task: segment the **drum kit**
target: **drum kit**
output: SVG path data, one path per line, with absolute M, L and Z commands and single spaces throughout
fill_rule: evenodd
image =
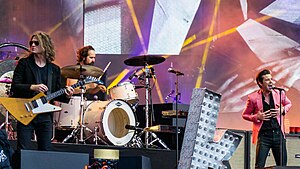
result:
M 15 66 L 15 60 L 5 60 L 0 63 L 1 69 L 1 73 L 3 73 L 0 78 L 0 97 L 9 97 L 10 91 L 13 75 L 13 70 Z M 16 134 L 14 130 L 14 126 L 16 125 L 16 121 L 2 105 L 0 105 L 0 111 L 3 116 L 4 118 L 5 116 L 4 122 L 0 125 L 0 129 L 5 128 L 6 131 L 8 136 L 8 139 L 13 140 L 17 139 L 16 138 Z
M 137 130 L 137 124 L 134 108 L 138 103 L 139 99 L 136 91 L 135 90 L 135 85 L 129 82 L 125 82 L 112 87 L 109 91 L 110 100 L 104 101 L 97 100 L 91 101 L 84 98 L 85 90 L 83 86 L 80 96 L 73 96 L 68 104 L 60 103 L 62 111 L 54 114 L 54 123 L 56 128 L 62 130 L 68 129 L 72 130 L 68 136 L 64 138 L 62 142 L 69 142 L 71 138 L 77 143 L 105 144 L 110 145 L 134 147 L 144 147 L 148 148 L 154 142 L 148 139 L 152 136 L 162 144 L 164 148 L 169 149 L 154 133 L 146 130 L 149 126 L 149 106 L 150 80 L 153 76 L 153 68 L 149 66 L 164 62 L 165 58 L 157 56 L 144 55 L 146 56 L 138 56 L 130 58 L 124 61 L 125 64 L 129 66 L 143 66 L 143 73 L 145 82 L 143 88 L 145 88 L 145 99 L 146 103 L 145 107 L 146 127 L 142 130 Z M 72 65 L 61 68 L 62 75 L 66 78 L 71 78 L 81 80 L 85 78 L 85 76 L 101 77 L 106 71 L 107 67 L 102 72 L 102 69 L 88 65 Z M 145 144 L 140 137 L 143 133 L 145 136 Z

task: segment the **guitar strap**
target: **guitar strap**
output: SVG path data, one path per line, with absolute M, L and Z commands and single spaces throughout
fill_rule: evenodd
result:
M 49 62 L 47 65 L 47 75 L 48 73 L 47 78 L 48 76 L 47 82 L 47 86 L 49 90 L 48 89 L 47 94 L 50 94 L 52 91 L 52 66 Z

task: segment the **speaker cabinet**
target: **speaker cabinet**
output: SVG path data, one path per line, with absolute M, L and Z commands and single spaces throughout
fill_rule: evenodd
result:
M 270 167 L 265 167 L 265 169 L 300 169 L 300 166 L 272 166 Z
M 151 169 L 151 162 L 150 158 L 143 156 L 127 156 L 120 158 L 119 165 L 118 164 L 118 169 L 130 169 L 128 168 L 137 169 Z
M 242 138 L 239 145 L 229 161 L 230 167 L 233 169 L 241 169 L 246 168 L 247 162 L 246 148 L 248 143 L 247 138 L 247 133 L 246 131 L 236 130 L 229 130 L 231 131 L 242 136 Z
M 21 169 L 73 169 L 82 169 L 87 165 L 89 164 L 89 154 L 81 153 L 67 153 L 63 152 L 45 151 L 24 150 L 21 150 Z
M 287 155 L 287 165 L 290 166 L 296 166 L 300 165 L 300 140 L 299 136 L 287 135 L 286 136 Z M 254 168 L 255 164 L 256 148 L 256 144 L 254 144 L 250 143 L 250 152 L 251 150 L 250 157 L 250 168 Z M 267 158 L 265 166 L 272 166 L 276 165 L 271 149 Z M 251 136 L 252 138 L 252 135 Z

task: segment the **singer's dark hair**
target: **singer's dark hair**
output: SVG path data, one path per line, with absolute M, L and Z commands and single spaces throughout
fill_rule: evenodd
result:
M 263 76 L 269 74 L 271 74 L 271 71 L 267 69 L 265 69 L 261 71 L 256 75 L 256 82 L 260 88 L 263 87 L 259 84 L 263 82 Z

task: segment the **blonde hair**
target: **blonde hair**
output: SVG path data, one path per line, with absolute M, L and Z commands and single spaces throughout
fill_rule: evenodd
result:
M 30 40 L 31 40 L 35 37 L 36 37 L 44 51 L 44 53 L 45 57 L 48 62 L 51 62 L 55 60 L 55 55 L 54 44 L 52 40 L 48 34 L 44 32 L 40 31 L 35 32 L 31 37 Z

